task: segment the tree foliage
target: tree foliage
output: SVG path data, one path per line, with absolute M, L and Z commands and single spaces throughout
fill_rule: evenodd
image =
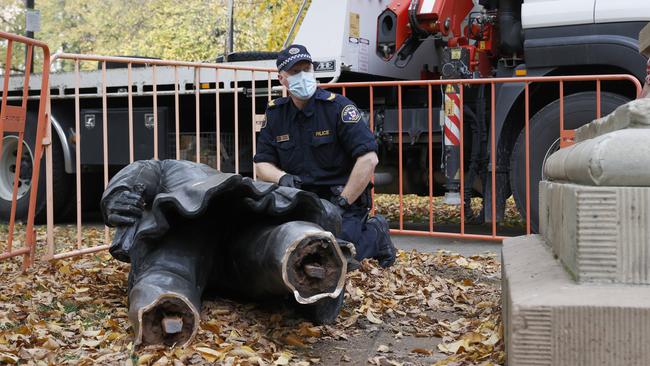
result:
M 197 0 L 189 1 L 167 0 L 36 0 L 35 8 L 41 11 L 41 31 L 34 36 L 47 43 L 52 51 L 75 53 L 112 55 L 132 55 L 189 61 L 213 61 L 216 56 L 224 53 L 228 24 L 226 0 Z M 249 51 L 256 50 L 275 51 L 281 48 L 303 0 L 236 0 L 234 11 L 235 18 L 234 51 Z M 0 22 L 2 31 L 20 34 L 24 33 L 24 5 L 22 0 L 0 0 Z M 22 64 L 22 59 L 15 55 L 14 63 Z M 6 47 L 2 47 L 0 57 L 5 55 Z
M 24 33 L 24 28 L 25 18 L 21 0 L 0 0 L 0 31 L 17 34 L 21 34 Z M 13 70 L 19 69 L 24 63 L 24 47 L 19 45 L 13 48 L 11 64 Z M 7 49 L 7 42 L 4 40 L 0 40 L 0 67 L 1 65 L 0 75 L 4 74 L 4 68 L 6 63 Z

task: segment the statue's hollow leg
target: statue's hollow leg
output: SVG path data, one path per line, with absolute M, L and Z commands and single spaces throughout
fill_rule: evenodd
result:
M 326 299 L 338 299 L 344 290 L 347 267 L 346 260 L 333 235 L 315 224 L 302 221 L 293 221 L 279 225 L 256 225 L 235 237 L 231 246 L 231 268 L 227 270 L 230 290 L 251 298 L 262 298 L 288 294 L 292 294 L 298 304 L 304 305 L 313 304 Z M 339 305 L 331 310 L 337 314 L 340 309 Z
M 179 225 L 174 230 L 170 230 L 159 242 L 148 244 L 144 243 L 133 249 L 131 255 L 132 271 L 131 275 L 133 283 L 129 291 L 129 318 L 134 329 L 136 338 L 135 344 L 159 344 L 183 346 L 190 342 L 198 330 L 200 321 L 201 297 L 207 281 L 206 273 L 210 273 L 212 269 L 212 245 L 206 245 L 201 235 L 196 235 L 198 229 L 191 230 L 192 225 Z

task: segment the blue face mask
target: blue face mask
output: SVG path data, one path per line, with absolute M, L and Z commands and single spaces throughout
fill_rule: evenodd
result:
M 289 92 L 294 96 L 302 100 L 306 100 L 311 98 L 314 94 L 317 87 L 317 83 L 315 78 L 313 72 L 309 72 L 301 71 L 301 72 L 287 77 L 289 85 Z

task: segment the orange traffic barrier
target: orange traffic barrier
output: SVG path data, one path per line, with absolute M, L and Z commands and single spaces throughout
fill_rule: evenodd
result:
M 26 37 L 0 32 L 0 40 L 6 40 L 6 58 L 4 62 L 4 70 L 2 85 L 2 99 L 0 109 L 0 159 L 11 159 L 15 152 L 15 160 L 13 164 L 3 164 L 7 166 L 13 166 L 13 185 L 10 193 L 11 201 L 7 239 L 6 243 L 0 243 L 0 260 L 23 255 L 23 269 L 29 267 L 34 259 L 36 240 L 34 225 L 41 157 L 44 143 L 48 143 L 46 133 L 47 120 L 46 109 L 47 94 L 49 79 L 49 67 L 43 67 L 40 88 L 41 92 L 36 121 L 27 120 L 30 76 L 33 65 L 34 48 L 41 48 L 44 60 L 48 60 L 50 56 L 49 48 L 46 44 Z M 9 80 L 12 75 L 12 57 L 15 53 L 15 47 L 19 43 L 26 47 L 24 70 L 22 74 L 22 92 L 18 98 L 21 104 L 10 103 Z M 16 214 L 19 199 L 25 199 L 29 193 L 28 210 L 25 235 L 21 248 L 14 248 L 14 242 L 16 238 Z M 24 189 L 21 177 L 22 160 L 25 153 L 32 153 L 33 163 L 31 177 L 29 181 L 31 185 L 25 184 L 30 189 Z M 25 139 L 27 133 L 34 133 L 32 147 Z M 27 128 L 27 123 L 35 123 L 36 127 L 32 130 Z M 10 178 L 8 174 L 3 174 L 5 180 Z M 45 65 L 50 66 L 46 61 Z
M 530 109 L 530 85 L 536 83 L 557 83 L 559 88 L 560 111 L 559 126 L 561 148 L 570 145 L 574 135 L 573 131 L 564 129 L 564 99 L 565 83 L 592 81 L 596 84 L 596 118 L 601 117 L 601 81 L 629 81 L 635 89 L 635 95 L 640 95 L 642 90 L 640 82 L 633 75 L 615 74 L 611 75 L 542 76 L 538 77 L 496 78 L 476 79 L 397 81 L 336 83 L 321 85 L 322 88 L 340 89 L 343 95 L 349 94 L 349 90 L 355 88 L 368 88 L 370 97 L 370 108 L 372 112 L 374 102 L 372 95 L 377 88 L 388 87 L 397 88 L 398 158 L 399 193 L 399 221 L 396 229 L 391 229 L 391 233 L 420 236 L 501 241 L 505 236 L 497 234 L 496 206 L 496 113 L 496 99 L 495 88 L 496 84 L 517 83 L 524 83 L 524 97 L 525 119 L 524 124 L 526 165 L 525 169 L 526 189 L 525 208 L 526 234 L 531 234 L 530 205 L 530 133 L 529 129 Z M 460 200 L 460 226 L 458 232 L 437 231 L 434 227 L 433 196 L 433 145 L 431 133 L 433 125 L 431 94 L 431 88 L 455 84 L 460 90 Z M 490 109 L 489 144 L 491 192 L 491 235 L 466 233 L 464 199 L 465 170 L 464 163 L 464 135 L 463 131 L 464 119 L 464 88 L 469 85 L 489 85 L 491 105 Z M 402 88 L 414 86 L 427 87 L 428 100 L 428 142 L 429 230 L 410 230 L 404 228 L 404 161 Z M 370 112 L 370 126 L 374 126 L 374 113 Z
M 240 134 L 241 122 L 249 116 L 242 117 L 240 98 L 243 93 L 250 98 L 250 146 L 254 157 L 256 136 L 262 118 L 256 111 L 261 97 L 270 102 L 272 93 L 286 95 L 286 90 L 272 83 L 278 72 L 274 69 L 232 65 L 70 54 L 56 54 L 51 59 L 51 63 L 61 59 L 74 62 L 74 93 L 75 131 L 81 131 L 81 102 L 83 98 L 95 97 L 101 101 L 101 122 L 103 186 L 107 185 L 111 172 L 108 146 L 117 143 L 128 145 L 129 162 L 135 160 L 134 129 L 134 98 L 139 98 L 140 103 L 147 98 L 153 107 L 153 124 L 152 155 L 145 158 L 159 158 L 159 98 L 167 98 L 164 103 L 173 106 L 173 131 L 176 137 L 174 154 L 166 157 L 185 158 L 181 153 L 181 133 L 193 134 L 195 146 L 194 161 L 207 163 L 201 152 L 201 129 L 213 123 L 209 130 L 215 132 L 216 144 L 210 147 L 216 157 L 212 167 L 221 170 L 222 154 L 226 154 L 221 139 L 224 126 L 233 129 L 233 172 L 240 173 Z M 530 85 L 537 83 L 557 83 L 560 96 L 560 110 L 559 127 L 562 146 L 571 143 L 572 131 L 564 130 L 564 84 L 589 81 L 595 82 L 597 114 L 593 117 L 600 117 L 602 81 L 629 81 L 636 89 L 636 95 L 640 94 L 641 84 L 631 75 L 583 75 L 576 76 L 498 78 L 484 79 L 395 81 L 340 83 L 320 84 L 323 88 L 340 89 L 342 94 L 350 96 L 361 89 L 367 89 L 362 94 L 369 99 L 369 124 L 371 129 L 376 128 L 374 99 L 379 88 L 395 88 L 397 93 L 397 126 L 399 211 L 391 233 L 445 238 L 499 240 L 505 237 L 497 231 L 497 222 L 492 218 L 490 234 L 467 232 L 463 203 L 459 206 L 460 220 L 458 231 L 440 230 L 434 220 L 433 111 L 433 89 L 450 84 L 458 88 L 460 103 L 460 151 L 460 202 L 464 202 L 465 189 L 464 138 L 464 119 L 465 87 L 484 84 L 490 92 L 489 137 L 488 145 L 491 189 L 491 217 L 496 219 L 496 113 L 496 85 L 506 83 L 523 83 L 524 88 L 526 175 L 526 196 L 525 207 L 526 233 L 531 233 L 530 210 Z M 404 224 L 404 194 L 405 144 L 403 140 L 403 89 L 415 86 L 426 88 L 427 102 L 428 218 L 428 230 L 416 230 Z M 76 245 L 71 249 L 62 249 L 54 236 L 54 221 L 51 146 L 46 146 L 47 166 L 47 244 L 46 259 L 57 259 L 105 250 L 111 241 L 109 231 L 106 227 L 101 243 L 84 243 L 82 209 L 82 145 L 81 133 L 75 133 Z M 124 98 L 128 107 L 128 141 L 109 141 L 108 100 L 112 98 Z M 80 68 L 81 62 L 97 62 L 100 66 L 97 96 L 88 96 L 80 92 L 83 78 L 88 76 Z M 108 62 L 126 64 L 126 70 L 110 70 L 112 77 L 126 74 L 126 87 L 122 92 L 108 91 Z M 192 111 L 183 108 L 180 98 L 191 94 L 194 98 Z M 134 95 L 134 82 L 143 83 L 143 76 L 152 87 L 148 90 L 140 90 Z M 206 124 L 205 113 L 206 107 L 214 112 L 214 120 Z M 209 106 L 205 105 L 207 95 L 214 95 L 214 102 Z M 255 172 L 251 161 L 245 170 L 255 177 Z M 181 89 L 190 82 L 194 85 L 190 92 Z M 225 119 L 222 112 L 226 108 L 233 113 Z M 146 66 L 137 71 L 137 82 L 133 65 Z M 241 73 L 247 73 L 252 79 L 241 80 Z M 267 94 L 258 92 L 259 85 L 264 85 Z M 195 120 L 190 124 L 187 115 Z
M 491 174 L 491 217 L 496 217 L 496 148 L 495 123 L 496 85 L 500 83 L 525 83 L 525 120 L 524 124 L 526 140 L 526 233 L 531 234 L 530 213 L 530 144 L 529 121 L 530 115 L 529 86 L 534 83 L 557 83 L 561 97 L 559 127 L 563 145 L 569 144 L 573 132 L 564 129 L 564 83 L 595 81 L 597 92 L 596 104 L 598 109 L 595 117 L 600 116 L 600 81 L 622 80 L 631 82 L 639 95 L 641 88 L 640 83 L 631 75 L 596 75 L 588 76 L 528 77 L 480 79 L 363 82 L 321 84 L 323 88 L 340 89 L 342 94 L 349 95 L 352 89 L 367 88 L 369 100 L 373 101 L 376 89 L 390 87 L 397 88 L 399 219 L 391 233 L 408 235 L 501 241 L 506 236 L 498 234 L 496 220 L 492 220 L 490 234 L 467 233 L 463 204 L 460 205 L 460 223 L 458 232 L 436 230 L 434 219 L 433 191 L 434 181 L 433 170 L 433 107 L 432 100 L 433 88 L 445 85 L 458 85 L 460 101 L 460 201 L 464 202 L 464 187 L 465 181 L 463 115 L 465 88 L 469 85 L 485 84 L 489 86 L 491 103 L 489 124 L 490 136 L 489 146 Z M 231 85 L 233 114 L 232 121 L 226 121 L 233 127 L 235 151 L 239 151 L 240 129 L 239 97 L 244 91 L 240 86 L 239 73 L 248 72 L 257 81 L 255 74 L 263 74 L 267 83 L 267 103 L 271 97 L 271 81 L 277 73 L 274 69 L 268 69 L 227 65 L 83 55 L 57 54 L 51 60 L 61 59 L 72 60 L 75 64 L 75 115 L 76 131 L 80 129 L 80 104 L 79 81 L 81 77 L 79 63 L 83 61 L 95 61 L 101 64 L 101 88 L 103 156 L 103 172 L 104 186 L 109 182 L 109 143 L 117 143 L 108 139 L 108 103 L 106 62 L 127 63 L 127 93 L 129 116 L 129 151 L 130 161 L 134 161 L 133 122 L 132 64 L 147 65 L 153 87 L 145 96 L 151 97 L 154 110 L 153 158 L 158 159 L 158 128 L 157 101 L 160 95 L 172 95 L 174 99 L 174 126 L 176 137 L 181 134 L 181 120 L 179 104 L 179 68 L 190 68 L 194 70 L 194 129 L 196 145 L 195 161 L 201 162 L 200 143 L 201 125 L 201 94 L 215 94 L 215 129 L 217 140 L 215 154 L 217 158 L 214 167 L 220 169 L 222 149 L 219 140 L 224 122 L 221 118 L 223 104 L 222 97 L 227 84 Z M 404 192 L 403 87 L 420 86 L 426 87 L 428 99 L 427 111 L 428 121 L 428 199 L 429 205 L 428 230 L 406 229 L 404 219 Z M 82 233 L 83 227 L 82 214 L 81 149 L 82 143 L 80 134 L 76 134 L 76 146 L 77 244 L 73 250 L 57 250 L 53 233 L 53 215 L 50 203 L 48 210 L 47 259 L 58 259 L 107 249 L 110 241 L 109 232 L 106 227 L 103 243 L 83 243 Z M 173 91 L 159 91 L 157 77 L 163 67 L 172 67 L 174 72 Z M 252 154 L 255 155 L 256 100 L 258 96 L 254 82 L 246 92 L 251 96 Z M 209 82 L 215 81 L 213 88 L 203 89 L 199 88 L 207 79 L 203 69 L 211 69 L 214 73 Z M 371 129 L 375 128 L 374 101 L 369 106 L 369 124 Z M 234 173 L 240 172 L 239 154 L 235 154 Z M 176 138 L 175 157 L 181 159 L 179 138 Z M 219 81 L 229 72 L 228 81 L 222 88 Z M 51 202 L 52 188 L 48 183 L 48 202 Z M 286 96 L 286 91 L 282 87 L 281 94 Z
M 54 219 L 51 149 L 46 150 L 48 164 L 47 175 L 47 242 L 46 259 L 53 260 L 105 250 L 110 244 L 109 228 L 105 227 L 102 243 L 84 243 L 82 211 L 82 180 L 81 167 L 83 142 L 81 132 L 81 98 L 88 97 L 79 92 L 82 78 L 86 76 L 79 65 L 83 62 L 99 62 L 101 78 L 98 92 L 101 102 L 102 144 L 103 148 L 102 159 L 103 181 L 104 187 L 108 184 L 110 173 L 109 144 L 124 143 L 124 141 L 109 141 L 108 98 L 126 98 L 128 109 L 128 139 L 129 161 L 133 162 L 135 158 L 134 139 L 134 74 L 133 65 L 145 66 L 144 71 L 148 76 L 143 79 L 143 72 L 139 72 L 140 81 L 146 80 L 151 86 L 151 91 L 139 91 L 137 98 L 150 98 L 153 109 L 153 154 L 145 158 L 158 159 L 160 155 L 159 142 L 159 97 L 173 97 L 175 145 L 175 159 L 181 159 L 181 120 L 187 129 L 187 117 L 183 120 L 183 107 L 180 102 L 181 95 L 188 95 L 190 92 L 181 93 L 181 88 L 188 80 L 179 80 L 179 71 L 189 72 L 193 73 L 193 81 L 194 110 L 190 114 L 194 114 L 195 162 L 208 163 L 201 160 L 201 130 L 202 124 L 201 115 L 205 108 L 201 104 L 201 95 L 214 94 L 215 115 L 214 126 L 216 141 L 214 148 L 215 160 L 214 168 L 221 170 L 221 164 L 223 151 L 221 133 L 224 122 L 228 122 L 234 130 L 233 142 L 234 146 L 234 172 L 239 174 L 240 168 L 239 154 L 240 124 L 239 98 L 245 90 L 239 86 L 240 73 L 248 73 L 253 81 L 266 82 L 267 91 L 266 102 L 271 100 L 272 79 L 276 79 L 277 70 L 272 68 L 236 66 L 226 64 L 189 62 L 136 58 L 58 53 L 51 57 L 51 64 L 60 60 L 67 60 L 74 63 L 74 72 L 75 140 L 76 232 L 76 245 L 71 249 L 61 249 L 54 234 Z M 123 93 L 107 92 L 108 76 L 107 65 L 108 63 L 125 65 L 126 81 L 126 89 Z M 246 91 L 252 99 L 251 112 L 251 137 L 254 155 L 255 151 L 256 111 L 256 101 L 261 95 L 256 88 L 256 82 L 252 82 L 250 88 Z M 233 94 L 232 121 L 223 121 L 222 112 L 224 93 L 226 89 Z M 161 69 L 165 69 L 164 77 L 173 76 L 173 80 L 164 81 L 167 90 L 158 90 L 162 73 Z

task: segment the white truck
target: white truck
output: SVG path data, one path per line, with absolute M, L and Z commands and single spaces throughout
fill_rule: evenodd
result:
M 641 80 L 645 79 L 647 58 L 638 52 L 638 33 L 650 20 L 650 2 L 646 0 L 444 0 L 312 0 L 296 33 L 294 42 L 306 45 L 314 58 L 316 76 L 320 83 L 435 78 L 460 78 L 598 74 L 630 74 Z M 80 74 L 82 131 L 74 131 L 74 74 L 70 72 L 54 73 L 50 81 L 54 153 L 55 209 L 62 214 L 73 201 L 75 165 L 75 134 L 82 135 L 81 165 L 86 183 L 98 179 L 99 184 L 85 184 L 84 194 L 96 197 L 101 190 L 102 150 L 101 141 L 101 71 L 85 71 Z M 523 136 L 523 83 L 497 85 L 496 93 L 496 140 L 497 220 L 501 220 L 505 199 L 513 194 L 522 213 L 525 206 L 525 160 Z M 468 90 L 465 100 L 466 197 L 484 194 L 486 208 L 490 205 L 489 122 L 489 94 L 483 86 Z M 405 87 L 403 99 L 405 193 L 428 194 L 428 120 L 425 88 Z M 179 69 L 181 127 L 181 136 L 176 135 L 172 124 L 175 106 L 173 97 L 174 73 L 172 68 L 158 67 L 157 78 L 160 158 L 173 157 L 176 139 L 190 143 L 195 130 L 195 75 L 192 69 Z M 545 123 L 559 118 L 559 97 L 557 85 L 539 83 L 530 87 L 531 175 L 531 222 L 534 229 L 537 222 L 537 183 L 541 178 L 541 165 L 549 150 L 556 148 L 560 130 Z M 380 166 L 375 182 L 379 192 L 395 192 L 397 153 L 397 94 L 395 88 L 377 88 L 371 102 L 366 90 L 349 89 L 347 95 L 366 111 L 373 102 L 376 137 L 380 143 Z M 233 74 L 223 73 L 216 86 L 214 73 L 201 73 L 200 83 L 208 86 L 201 93 L 201 135 L 208 155 L 215 136 L 215 86 L 219 87 L 221 96 L 221 137 L 226 151 L 221 156 L 221 170 L 233 171 L 233 108 Z M 126 68 L 109 68 L 107 74 L 109 149 L 109 163 L 113 172 L 128 163 L 126 127 Z M 151 69 L 133 68 L 135 140 L 135 159 L 150 158 L 152 154 L 151 115 L 153 111 Z M 596 116 L 596 97 L 593 83 L 573 83 L 565 86 L 565 127 L 575 128 Z M 240 173 L 252 173 L 250 73 L 239 73 L 239 143 Z M 434 173 L 437 184 L 433 194 L 440 195 L 454 188 L 445 172 L 443 128 L 437 123 L 444 101 L 444 92 L 436 90 L 434 97 Z M 0 162 L 0 218 L 8 218 L 14 168 L 10 158 L 18 146 L 14 137 L 4 136 L 4 157 Z M 602 115 L 635 97 L 635 90 L 626 82 L 602 82 Z M 239 52 L 227 56 L 227 63 L 275 68 L 275 52 Z M 25 216 L 31 163 L 30 149 L 26 149 L 19 198 L 18 217 Z M 266 74 L 257 75 L 256 113 L 263 114 L 268 94 L 279 95 L 278 83 L 274 79 L 272 91 L 266 89 Z M 21 78 L 10 79 L 11 90 L 21 89 Z M 39 77 L 33 76 L 31 82 L 33 89 L 38 89 Z M 492 220 L 489 208 L 479 220 Z M 204 161 L 214 163 L 214 155 Z M 42 199 L 38 211 L 43 213 Z

